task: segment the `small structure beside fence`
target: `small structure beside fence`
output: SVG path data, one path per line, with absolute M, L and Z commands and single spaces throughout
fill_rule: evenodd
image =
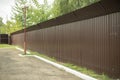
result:
M 0 44 L 8 44 L 9 42 L 9 38 L 8 34 L 0 34 Z

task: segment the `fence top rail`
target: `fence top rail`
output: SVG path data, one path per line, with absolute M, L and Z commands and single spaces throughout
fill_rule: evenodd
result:
M 83 8 L 77 10 L 67 14 L 57 17 L 41 23 L 39 23 L 30 27 L 26 28 L 26 31 L 30 31 L 37 30 L 45 28 L 52 27 L 58 25 L 60 25 L 73 22 L 78 21 L 79 21 L 92 18 L 100 16 L 106 15 L 111 13 L 120 12 L 120 5 L 119 7 L 120 3 L 120 0 L 102 0 L 98 2 Z M 22 30 L 17 31 L 11 34 L 11 35 L 20 33 L 24 32 L 23 28 Z

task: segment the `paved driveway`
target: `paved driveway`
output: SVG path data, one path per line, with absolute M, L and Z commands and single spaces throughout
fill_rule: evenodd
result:
M 22 53 L 21 52 L 15 49 L 11 48 L 0 48 L 0 80 L 81 80 L 81 79 L 71 74 L 57 68 L 51 65 L 44 62 L 33 57 L 21 57 L 17 55 Z

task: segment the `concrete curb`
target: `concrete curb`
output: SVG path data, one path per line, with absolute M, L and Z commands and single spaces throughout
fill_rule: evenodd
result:
M 23 52 L 24 52 L 24 50 L 18 47 L 14 47 L 17 49 Z M 25 52 L 28 54 L 30 54 L 30 52 L 28 51 Z
M 39 56 L 35 55 L 25 55 L 19 54 L 19 56 L 23 57 L 28 56 L 32 56 L 38 59 L 50 64 L 60 69 L 65 70 L 65 71 L 70 73 L 78 77 L 79 77 L 84 80 L 98 80 L 94 78 L 87 75 L 74 70 L 64 66 L 56 63 L 48 60 Z M 23 49 L 16 47 L 16 49 L 20 50 L 21 51 L 25 51 Z M 30 52 L 27 51 L 27 53 L 31 54 L 30 53 Z

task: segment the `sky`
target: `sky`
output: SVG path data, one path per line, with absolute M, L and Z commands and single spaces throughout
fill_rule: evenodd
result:
M 14 6 L 15 0 L 0 0 L 0 17 L 4 18 L 3 19 L 3 23 L 7 23 L 5 22 L 10 19 L 11 15 L 12 6 Z M 50 5 L 53 1 L 54 0 L 48 0 L 48 1 Z M 43 0 L 37 0 L 40 2 L 38 3 L 43 3 Z

